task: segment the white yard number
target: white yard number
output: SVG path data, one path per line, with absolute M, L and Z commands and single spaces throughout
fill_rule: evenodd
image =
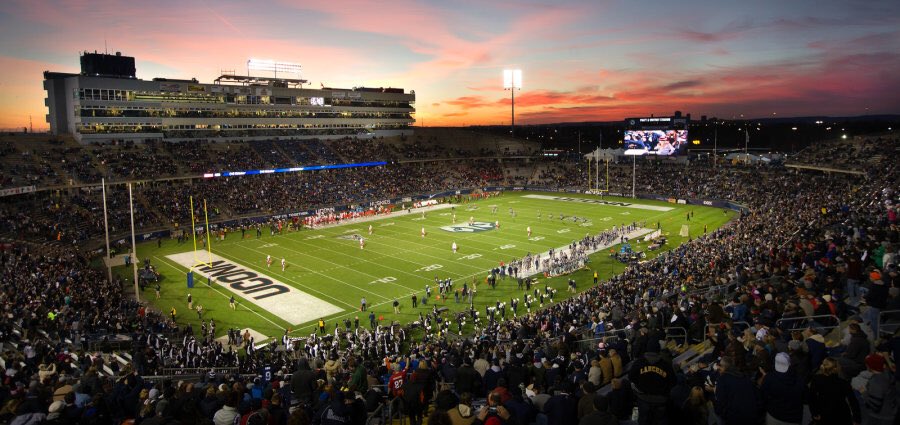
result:
M 470 254 L 460 257 L 462 259 L 471 260 L 476 259 L 482 257 L 482 255 L 477 253 L 472 253 L 474 254 Z
M 540 241 L 546 239 L 542 236 L 536 236 L 528 238 L 529 241 Z
M 558 232 L 556 233 L 561 234 L 570 232 L 570 229 L 566 228 L 564 228 L 556 231 Z
M 324 235 L 319 234 L 321 235 L 316 235 L 310 236 L 305 238 L 305 240 L 311 240 L 324 238 Z
M 278 245 L 277 243 L 267 243 L 269 244 L 265 244 L 259 247 L 261 249 L 265 248 L 269 248 L 274 247 Z
M 388 276 L 383 278 L 374 280 L 368 284 L 383 283 L 388 283 L 393 282 L 397 280 L 395 277 Z
M 579 225 L 582 227 L 588 227 L 592 226 L 592 223 L 590 222 L 584 222 Z
M 417 272 L 422 271 L 432 271 L 444 268 L 441 264 L 430 264 L 432 265 L 425 266 L 420 268 L 416 270 Z
M 513 244 L 508 244 L 506 245 L 500 246 L 499 248 L 503 250 L 508 249 L 514 248 L 517 246 Z
M 610 221 L 613 219 L 610 217 L 603 217 L 603 218 L 599 220 L 601 221 L 605 221 L 603 222 Z

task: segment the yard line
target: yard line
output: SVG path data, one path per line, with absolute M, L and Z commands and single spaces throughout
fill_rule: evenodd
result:
M 282 279 L 295 283 L 296 285 L 309 291 L 317 293 L 331 299 L 339 302 L 351 308 L 355 310 L 356 306 L 347 303 L 341 300 L 329 295 L 316 290 L 309 286 L 302 284 L 296 280 L 292 278 L 284 276 Z M 217 252 L 217 254 L 223 257 L 229 257 L 237 263 L 240 263 L 252 269 L 257 270 L 251 263 L 239 259 L 235 256 L 226 254 L 222 252 Z M 339 280 L 326 276 L 327 277 L 333 280 L 340 282 Z M 318 274 L 319 273 L 311 270 L 314 273 Z
M 317 260 L 332 264 L 337 268 L 341 268 L 353 271 L 359 274 L 367 275 L 376 279 L 382 278 L 384 276 L 377 276 L 357 270 L 315 256 L 292 249 L 283 245 L 279 245 L 279 248 L 313 258 Z M 390 299 L 389 297 L 370 291 L 356 285 L 332 277 L 323 273 L 301 265 L 297 266 L 316 274 L 338 282 L 345 285 L 373 295 L 379 298 L 386 299 Z M 239 246 L 242 248 L 263 254 L 267 252 L 245 246 Z M 404 286 L 403 289 L 410 289 Z M 273 274 L 278 275 L 277 271 Z M 339 251 L 338 254 L 342 254 Z M 320 247 L 319 249 L 324 249 Z M 392 268 L 390 269 L 397 270 Z
M 393 270 L 399 273 L 410 275 L 418 279 L 429 280 L 428 278 L 398 269 L 366 259 L 351 256 L 335 250 L 319 246 L 315 246 L 316 249 L 333 252 L 338 255 L 369 263 L 373 263 L 383 268 Z M 344 268 L 352 271 L 356 273 L 366 275 L 378 280 L 384 276 L 378 276 L 342 265 L 326 259 L 314 256 L 311 254 L 300 251 L 283 246 L 278 247 L 304 256 L 311 257 L 324 262 L 332 264 L 337 268 Z M 412 289 L 404 285 L 397 284 L 389 281 L 388 283 L 407 289 Z M 246 247 L 244 248 L 265 254 L 265 252 Z M 370 292 L 348 283 L 347 285 L 352 286 L 366 292 Z M 397 259 L 395 256 L 390 258 Z M 420 266 L 420 264 L 412 263 Z M 300 241 L 295 242 L 304 243 Z

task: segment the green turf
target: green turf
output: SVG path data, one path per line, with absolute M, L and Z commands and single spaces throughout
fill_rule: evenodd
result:
M 528 192 L 507 192 L 500 196 L 456 206 L 457 223 L 465 223 L 471 215 L 476 221 L 501 222 L 501 229 L 475 233 L 449 233 L 438 228 L 451 224 L 451 209 L 430 211 L 423 220 L 420 213 L 398 212 L 375 221 L 349 224 L 317 230 L 303 230 L 270 237 L 266 228 L 259 240 L 252 231 L 242 241 L 239 233 L 229 234 L 224 242 L 213 242 L 214 253 L 242 266 L 254 269 L 345 310 L 325 318 L 331 332 L 336 321 L 359 316 L 361 326 L 368 326 L 368 314 L 359 312 L 359 300 L 364 295 L 377 316 L 405 323 L 418 320 L 418 312 L 429 313 L 437 291 L 433 277 L 453 278 L 455 289 L 476 278 L 479 285 L 474 307 L 484 315 L 484 306 L 524 296 L 512 278 L 502 282 L 493 290 L 483 282 L 488 270 L 505 261 L 563 246 L 590 233 L 595 234 L 614 225 L 646 220 L 648 228 L 655 228 L 658 220 L 669 242 L 665 249 L 672 249 L 686 240 L 678 235 L 682 225 L 689 223 L 691 238 L 702 234 L 704 223 L 710 232 L 732 218 L 735 213 L 716 208 L 606 197 L 610 200 L 673 207 L 672 211 L 665 212 L 552 200 L 522 198 Z M 219 335 L 229 327 L 249 327 L 269 336 L 278 336 L 290 327 L 293 336 L 307 335 L 315 329 L 315 320 L 294 326 L 240 298 L 237 310 L 233 311 L 228 307 L 229 290 L 220 286 L 209 287 L 201 277 L 191 291 L 195 301 L 205 307 L 204 319 L 215 318 Z M 179 324 L 198 323 L 196 313 L 187 309 L 186 300 L 185 268 L 167 259 L 166 255 L 190 251 L 193 244 L 166 240 L 159 249 L 155 241 L 138 246 L 138 258 L 149 257 L 163 276 L 161 300 L 156 300 L 151 286 L 141 295 L 166 315 L 175 306 Z M 622 271 L 624 265 L 610 259 L 607 250 L 594 255 L 588 265 L 604 278 Z M 568 276 L 548 279 L 540 278 L 539 289 L 548 284 L 558 290 L 557 301 L 570 295 L 565 289 Z M 427 307 L 411 308 L 410 296 L 414 291 L 421 299 L 426 283 L 433 286 L 432 299 Z M 590 286 L 592 270 L 584 270 L 574 274 L 580 292 Z M 590 227 L 558 220 L 559 213 L 590 219 Z M 337 238 L 355 232 L 366 237 L 366 248 L 361 251 L 357 241 Z M 468 305 L 451 299 L 439 303 L 455 312 Z M 396 297 L 402 304 L 401 314 L 393 314 L 391 303 Z M 267 254 L 275 259 L 271 269 L 266 269 L 264 260 Z M 289 266 L 283 273 L 278 262 L 284 256 Z M 460 252 L 454 256 L 450 247 L 455 240 Z M 646 250 L 645 244 L 632 242 L 635 250 Z M 369 223 L 375 228 L 374 236 L 366 234 Z M 559 194 L 571 197 L 596 198 L 589 195 Z M 419 234 L 423 225 L 429 234 L 424 239 Z M 528 226 L 533 228 L 532 240 L 525 234 Z M 491 205 L 498 205 L 497 214 L 491 214 Z M 688 222 L 686 216 L 690 210 L 695 216 Z M 647 252 L 650 259 L 661 251 Z M 478 206 L 473 212 L 465 210 L 471 205 Z M 130 272 L 120 267 L 116 272 L 126 274 Z M 516 210 L 515 219 L 509 213 L 509 208 Z

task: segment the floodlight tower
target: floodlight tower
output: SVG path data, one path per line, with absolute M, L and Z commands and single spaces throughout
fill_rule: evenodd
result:
M 503 70 L 503 76 L 504 90 L 510 90 L 512 95 L 511 102 L 511 137 L 514 137 L 515 117 L 515 112 L 514 103 L 516 89 L 521 90 L 522 86 L 522 71 L 518 69 L 513 70 Z

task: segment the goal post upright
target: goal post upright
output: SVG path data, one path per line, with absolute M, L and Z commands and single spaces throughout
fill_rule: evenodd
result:
M 212 266 L 212 260 L 211 243 L 212 241 L 208 217 L 208 211 L 206 199 L 203 200 L 204 216 L 204 227 L 206 242 L 206 250 L 208 257 L 208 262 L 203 262 L 198 255 L 197 247 L 196 222 L 197 217 L 196 217 L 193 206 L 193 196 L 189 195 L 189 206 L 191 210 L 191 227 L 193 247 L 193 255 L 194 263 L 189 269 L 187 278 L 189 287 L 193 282 L 193 270 L 199 266 Z

